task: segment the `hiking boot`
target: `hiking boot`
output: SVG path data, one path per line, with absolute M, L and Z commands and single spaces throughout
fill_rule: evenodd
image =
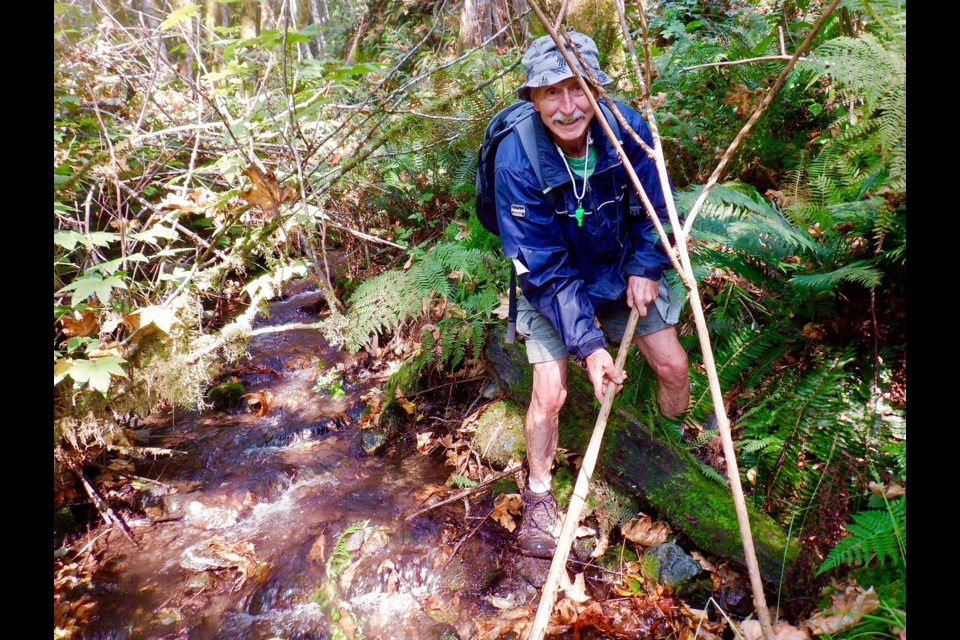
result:
M 556 548 L 556 539 L 553 533 L 558 519 L 557 505 L 552 492 L 538 493 L 525 489 L 522 493 L 523 508 L 520 527 L 517 536 L 517 540 L 521 553 L 527 556 L 543 558 L 551 558 Z

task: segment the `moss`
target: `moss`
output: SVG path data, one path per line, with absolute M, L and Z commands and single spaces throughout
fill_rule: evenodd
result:
M 246 391 L 242 384 L 236 382 L 230 381 L 218 385 L 210 389 L 207 394 L 207 399 L 212 403 L 215 408 L 223 410 L 231 408 L 237 405 Z
M 485 460 L 502 467 L 512 458 L 524 458 L 525 452 L 523 411 L 512 401 L 502 400 L 493 404 L 480 414 L 477 421 L 476 431 L 472 438 L 475 448 Z
M 491 485 L 491 495 L 494 499 L 502 494 L 506 494 L 519 493 L 519 489 L 513 477 L 506 477 L 508 478 L 503 478 L 495 482 Z
M 555 468 L 553 479 L 553 489 L 555 498 L 559 509 L 566 510 L 569 505 L 574 488 L 576 479 L 571 468 L 567 465 L 562 465 Z

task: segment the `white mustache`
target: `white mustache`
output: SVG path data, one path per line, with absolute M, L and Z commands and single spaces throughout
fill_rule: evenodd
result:
M 585 112 L 577 108 L 575 112 L 569 115 L 564 115 L 559 112 L 555 113 L 550 120 L 562 124 L 570 124 L 583 118 L 586 116 Z

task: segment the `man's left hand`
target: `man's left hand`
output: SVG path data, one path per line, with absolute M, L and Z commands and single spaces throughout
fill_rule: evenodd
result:
M 657 297 L 659 292 L 658 280 L 653 280 L 636 276 L 629 276 L 627 283 L 627 303 L 630 308 L 636 307 L 638 311 L 639 316 L 644 317 L 647 315 L 647 309 Z

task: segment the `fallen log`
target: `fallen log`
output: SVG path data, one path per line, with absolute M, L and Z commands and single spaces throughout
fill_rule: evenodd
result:
M 623 399 L 617 398 L 618 405 L 610 414 L 596 472 L 605 481 L 633 496 L 653 510 L 677 532 L 682 532 L 702 550 L 744 565 L 744 553 L 733 500 L 728 488 L 707 477 L 693 455 L 677 443 L 667 441 L 634 415 Z M 484 351 L 488 371 L 498 382 L 514 402 L 505 402 L 492 413 L 504 421 L 521 424 L 530 396 L 531 374 L 522 345 L 504 346 L 497 331 L 492 331 Z M 597 404 L 586 372 L 580 366 L 570 365 L 568 376 L 567 401 L 560 415 L 559 446 L 573 452 L 584 452 L 596 417 Z M 765 514 L 748 507 L 749 515 L 761 576 L 767 584 L 776 585 L 796 557 L 799 547 L 774 520 Z

